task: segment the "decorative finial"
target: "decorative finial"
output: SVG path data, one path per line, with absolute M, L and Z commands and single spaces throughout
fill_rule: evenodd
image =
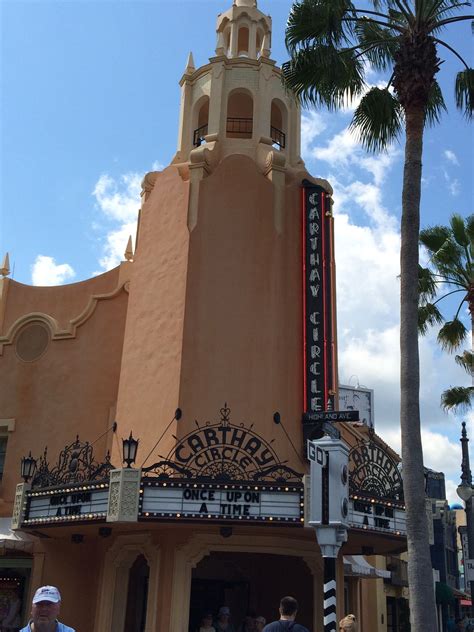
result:
M 126 261 L 133 261 L 134 255 L 133 247 L 132 242 L 132 238 L 130 235 L 129 237 L 124 255 Z
M 234 0 L 234 6 L 243 7 L 257 7 L 257 0 Z
M 3 260 L 2 264 L 0 268 L 0 275 L 3 277 L 9 276 L 10 272 L 9 255 L 7 251 Z
M 185 74 L 191 74 L 196 70 L 193 55 L 191 51 L 188 56 L 187 62 L 185 70 Z

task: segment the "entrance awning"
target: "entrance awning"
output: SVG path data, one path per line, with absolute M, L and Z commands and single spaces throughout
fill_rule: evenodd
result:
M 361 555 L 346 555 L 344 558 L 344 575 L 349 576 L 367 578 L 391 578 L 391 573 L 390 571 L 378 569 L 373 566 Z
M 11 517 L 0 517 L 0 549 L 15 550 L 20 550 L 22 551 L 31 552 L 36 538 L 25 533 L 13 531 L 11 529 Z

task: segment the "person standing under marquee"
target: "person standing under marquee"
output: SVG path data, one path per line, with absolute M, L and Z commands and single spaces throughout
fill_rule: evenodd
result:
M 296 616 L 298 609 L 298 603 L 296 599 L 290 596 L 286 596 L 281 599 L 279 607 L 280 619 L 268 624 L 263 628 L 263 632 L 310 632 L 303 626 L 295 622 Z
M 43 586 L 38 589 L 33 597 L 32 604 L 31 619 L 27 625 L 19 632 L 75 632 L 75 630 L 58 621 L 57 617 L 59 615 L 61 603 L 61 597 L 58 589 L 53 586 Z

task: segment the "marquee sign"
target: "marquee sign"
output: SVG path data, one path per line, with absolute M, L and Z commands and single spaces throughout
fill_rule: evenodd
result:
M 302 483 L 289 486 L 202 484 L 187 482 L 144 481 L 139 508 L 140 519 L 168 519 L 255 522 L 281 523 L 304 526 L 304 500 Z
M 27 493 L 25 516 L 22 523 L 24 526 L 71 522 L 102 520 L 106 519 L 109 492 L 107 483 L 71 487 L 45 491 L 31 491 Z
M 384 502 L 376 502 L 367 498 L 353 497 L 349 503 L 349 507 L 348 524 L 353 528 L 371 531 L 387 533 L 399 536 L 406 536 L 406 518 L 404 506 L 396 503 Z
M 256 433 L 252 424 L 247 427 L 243 424 L 233 424 L 230 420 L 230 409 L 226 403 L 220 411 L 221 417 L 220 421 L 215 423 L 208 422 L 201 427 L 196 420 L 196 429 L 179 440 L 166 458 L 142 470 L 146 477 L 157 477 L 162 480 L 171 478 L 196 479 L 200 481 L 224 483 L 232 481 L 247 481 L 260 482 L 267 481 L 276 483 L 301 482 L 302 475 L 281 462 L 270 442 Z
M 303 184 L 303 271 L 304 289 L 303 293 L 304 309 L 304 403 L 306 412 L 314 412 L 327 409 L 329 401 L 334 406 L 334 397 L 336 382 L 334 357 L 335 335 L 334 327 L 332 262 L 333 258 L 333 222 L 328 195 L 324 189 L 305 180 Z
M 350 450 L 349 457 L 350 490 L 352 494 L 363 494 L 374 498 L 403 500 L 403 483 L 398 463 L 387 450 L 373 440 L 368 440 L 359 443 Z

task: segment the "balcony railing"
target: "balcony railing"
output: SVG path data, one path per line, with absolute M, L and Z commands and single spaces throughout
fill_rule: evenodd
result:
M 194 130 L 193 140 L 193 144 L 195 147 L 199 147 L 202 143 L 204 141 L 205 137 L 208 133 L 208 124 L 206 124 Z
M 227 125 L 226 130 L 227 134 L 233 134 L 248 138 L 252 136 L 253 130 L 253 118 L 244 118 L 228 117 L 227 120 Z
M 272 126 L 271 127 L 271 138 L 274 144 L 278 145 L 280 149 L 284 149 L 286 145 L 286 137 L 285 133 L 280 130 L 279 129 Z

